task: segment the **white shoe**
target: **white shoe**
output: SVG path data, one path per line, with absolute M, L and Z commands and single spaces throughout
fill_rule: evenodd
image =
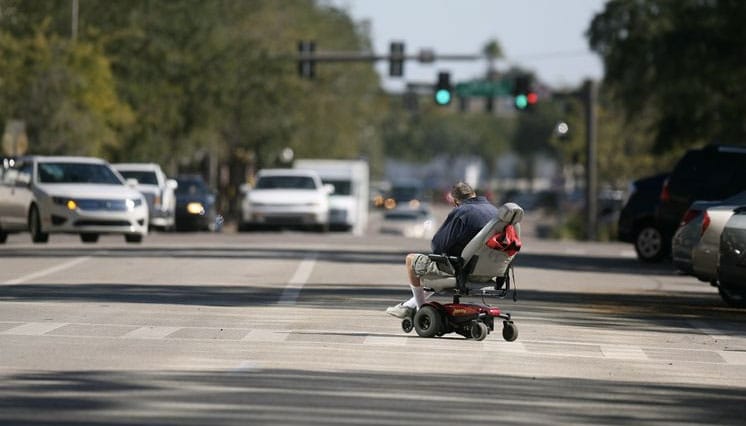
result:
M 404 305 L 400 303 L 394 306 L 389 307 L 386 309 L 386 313 L 395 317 L 400 318 L 404 318 L 408 316 L 412 316 L 415 310 Z

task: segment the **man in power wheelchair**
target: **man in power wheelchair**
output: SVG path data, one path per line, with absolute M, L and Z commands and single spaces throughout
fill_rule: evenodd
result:
M 497 209 L 482 197 L 478 197 L 470 187 L 463 183 L 457 183 L 451 193 L 456 205 L 434 237 L 432 243 L 433 254 L 409 254 L 406 259 L 406 266 L 413 298 L 387 309 L 387 313 L 402 319 L 402 328 L 409 333 L 414 327 L 419 335 L 427 337 L 438 336 L 453 332 L 482 341 L 494 327 L 494 318 L 498 317 L 504 320 L 503 337 L 509 341 L 517 338 L 517 329 L 510 319 L 510 315 L 502 312 L 496 307 L 460 303 L 459 297 L 463 295 L 499 295 L 503 286 L 509 284 L 508 274 L 510 265 L 520 246 L 520 222 L 524 212 L 517 204 L 507 203 Z M 434 292 L 453 291 L 453 303 L 443 305 L 436 302 L 425 302 Z

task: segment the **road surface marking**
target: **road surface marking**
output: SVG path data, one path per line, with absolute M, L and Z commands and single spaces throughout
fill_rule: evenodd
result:
M 746 351 L 717 351 L 717 354 L 721 356 L 725 362 L 729 364 L 733 364 L 746 365 Z
M 617 345 L 601 345 L 601 350 L 604 358 L 618 359 L 623 360 L 648 360 L 649 358 L 641 348 L 633 346 Z
M 369 335 L 365 339 L 362 344 L 371 345 L 401 346 L 406 345 L 408 338 L 407 336 L 384 336 Z
M 12 285 L 24 283 L 53 273 L 68 269 L 88 260 L 92 257 L 86 256 L 84 257 L 80 257 L 58 265 L 39 271 L 30 274 L 11 280 L 5 282 L 2 284 L 8 285 Z
M 704 334 L 716 340 L 731 338 L 734 337 L 724 333 L 720 330 L 710 327 L 707 322 L 703 321 L 693 320 L 688 321 L 689 325 Z
M 289 335 L 289 331 L 283 331 L 260 329 L 253 329 L 245 336 L 240 340 L 245 341 L 268 342 L 284 342 Z
M 142 327 L 132 331 L 120 337 L 123 338 L 148 339 L 162 339 L 175 332 L 181 329 L 180 327 L 173 327 L 155 326 L 150 327 Z
M 10 329 L 0 332 L 0 334 L 14 335 L 41 336 L 53 330 L 69 325 L 68 323 L 38 322 L 33 322 L 29 323 L 26 323 Z
M 282 305 L 295 305 L 300 292 L 310 277 L 315 265 L 318 253 L 312 253 L 302 260 L 294 274 L 289 281 L 282 294 L 278 303 Z

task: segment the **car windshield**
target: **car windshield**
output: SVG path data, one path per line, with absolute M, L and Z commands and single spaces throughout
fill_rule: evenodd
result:
M 259 178 L 256 184 L 256 189 L 292 189 L 313 190 L 317 189 L 313 178 L 306 176 L 264 176 Z
M 334 186 L 334 195 L 342 195 L 344 196 L 351 195 L 351 183 L 349 180 L 337 179 L 322 179 L 324 184 L 330 184 Z
M 38 164 L 38 178 L 40 183 L 74 183 L 97 184 L 122 185 L 123 183 L 113 171 L 110 167 L 104 164 L 96 163 L 51 162 L 42 162 Z
M 199 179 L 186 179 L 180 178 L 176 180 L 178 184 L 176 191 L 177 196 L 178 195 L 197 194 L 208 193 L 209 189 L 203 180 Z
M 422 189 L 416 186 L 393 186 L 391 192 L 391 196 L 394 200 L 399 201 L 407 201 L 415 199 L 421 199 L 422 195 Z
M 119 170 L 119 173 L 126 179 L 136 179 L 139 184 L 154 185 L 158 185 L 157 177 L 155 172 L 149 171 L 140 171 L 126 170 L 128 171 Z

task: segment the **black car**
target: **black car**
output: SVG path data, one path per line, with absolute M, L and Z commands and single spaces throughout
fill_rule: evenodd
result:
M 663 237 L 656 224 L 655 214 L 660 200 L 660 196 L 665 180 L 669 177 L 668 173 L 640 178 L 632 183 L 629 197 L 620 213 L 618 221 L 618 240 L 625 242 L 633 243 L 638 256 L 641 260 L 651 261 L 660 255 L 663 242 Z
M 196 230 L 219 231 L 222 224 L 222 217 L 217 213 L 216 198 L 215 193 L 210 189 L 204 180 L 201 175 L 181 175 L 176 178 L 178 185 L 176 192 L 176 201 L 175 224 L 176 229 L 180 231 Z
M 660 252 L 648 260 L 659 260 L 669 254 L 671 249 L 671 240 L 687 209 L 695 200 L 710 201 L 724 199 L 746 190 L 746 146 L 730 145 L 709 145 L 701 149 L 690 150 L 680 159 L 661 190 L 660 201 L 656 213 L 656 225 L 663 238 Z

